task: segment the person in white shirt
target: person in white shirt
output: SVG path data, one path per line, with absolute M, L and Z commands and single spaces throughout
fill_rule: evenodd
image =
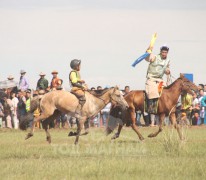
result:
M 13 92 L 11 93 L 12 101 L 12 106 L 11 110 L 12 114 L 12 118 L 15 130 L 16 128 L 17 130 L 19 125 L 19 121 L 17 117 L 18 102 L 19 102 L 18 98 L 16 98 L 16 94 Z
M 101 110 L 102 116 L 102 122 L 103 126 L 105 126 L 106 127 L 108 123 L 108 120 L 111 107 L 111 103 L 109 103 L 109 105 L 108 103 L 102 111 Z

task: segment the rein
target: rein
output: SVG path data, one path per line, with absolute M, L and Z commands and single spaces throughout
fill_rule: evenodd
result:
M 92 95 L 96 98 L 104 102 L 104 105 L 107 105 L 104 99 L 103 99 L 92 94 L 90 91 L 86 90 L 88 93 Z

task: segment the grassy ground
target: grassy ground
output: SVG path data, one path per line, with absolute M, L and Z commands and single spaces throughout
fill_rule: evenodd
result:
M 124 128 L 119 139 L 112 141 L 110 140 L 111 136 L 105 137 L 103 129 L 90 129 L 90 134 L 86 136 L 81 136 L 79 145 L 73 146 L 74 137 L 67 137 L 68 130 L 51 130 L 52 141 L 52 145 L 46 144 L 44 131 L 36 131 L 34 137 L 26 141 L 24 139 L 26 132 L 4 129 L 0 131 L 0 179 L 46 179 L 57 179 L 59 180 L 68 179 L 154 179 L 206 179 L 206 127 L 194 128 L 183 129 L 187 139 L 184 143 L 178 140 L 176 131 L 169 128 L 164 128 L 164 131 L 157 138 L 151 139 L 146 138 L 145 142 L 139 142 L 135 133 L 130 128 Z M 141 128 L 140 130 L 145 137 L 157 128 Z

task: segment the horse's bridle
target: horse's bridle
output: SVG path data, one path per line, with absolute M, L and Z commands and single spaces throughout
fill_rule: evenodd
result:
M 182 91 L 184 86 L 188 87 L 189 90 L 194 91 L 191 87 L 193 85 L 185 84 L 185 83 L 180 77 L 181 82 L 182 80 L 182 84 L 181 91 Z

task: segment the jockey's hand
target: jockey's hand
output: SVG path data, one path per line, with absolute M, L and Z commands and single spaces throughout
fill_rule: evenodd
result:
M 166 75 L 169 75 L 170 74 L 170 70 L 168 69 L 166 69 L 165 72 Z
M 85 91 L 89 89 L 88 88 L 87 85 L 84 85 L 83 88 Z
M 86 82 L 83 80 L 78 80 L 78 82 L 84 84 Z

